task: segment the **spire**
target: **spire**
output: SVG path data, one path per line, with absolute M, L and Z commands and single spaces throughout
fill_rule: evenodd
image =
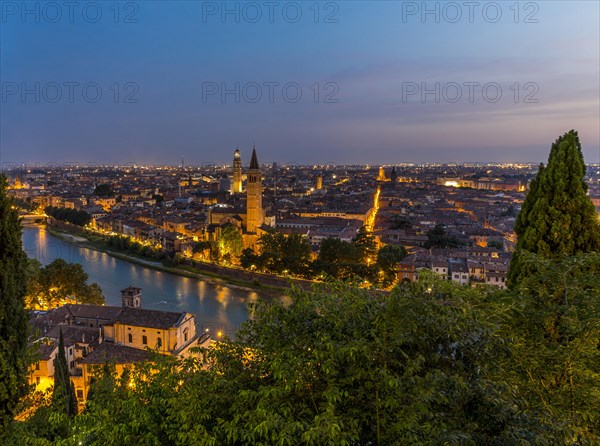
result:
M 253 150 L 250 164 L 249 168 L 258 170 L 259 169 L 259 165 L 257 160 L 256 149 L 255 151 L 255 146 L 253 146 Z

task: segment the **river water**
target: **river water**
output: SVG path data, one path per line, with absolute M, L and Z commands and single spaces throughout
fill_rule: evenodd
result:
M 121 290 L 130 285 L 142 288 L 142 308 L 166 311 L 186 311 L 196 315 L 197 329 L 203 331 L 208 328 L 211 332 L 221 331 L 226 335 L 233 337 L 240 324 L 248 319 L 248 303 L 255 301 L 260 297 L 257 292 L 218 284 L 193 278 L 189 278 L 159 271 L 146 267 L 114 258 L 107 254 L 70 244 L 52 235 L 41 225 L 23 225 L 23 245 L 28 256 L 37 259 L 44 265 L 62 257 L 65 261 L 81 264 L 89 277 L 88 283 L 96 282 L 102 289 L 108 305 L 121 306 Z

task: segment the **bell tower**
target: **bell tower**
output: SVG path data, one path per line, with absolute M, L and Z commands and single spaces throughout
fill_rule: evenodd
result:
M 317 178 L 316 185 L 316 189 L 318 190 L 322 190 L 323 186 L 323 179 L 322 175 L 319 175 Z
M 246 227 L 246 231 L 250 233 L 256 233 L 256 229 L 262 225 L 264 221 L 264 215 L 262 207 L 262 193 L 261 174 L 259 165 L 257 159 L 255 147 L 253 149 L 250 165 L 247 174 L 247 181 L 246 192 L 247 196 L 246 207 L 247 218 Z
M 236 148 L 234 152 L 233 167 L 233 185 L 232 194 L 242 193 L 242 164 L 240 151 Z
M 122 307 L 124 308 L 128 307 L 135 308 L 141 308 L 141 300 L 142 296 L 141 292 L 141 288 L 134 287 L 130 285 L 128 288 L 121 290 L 122 298 Z

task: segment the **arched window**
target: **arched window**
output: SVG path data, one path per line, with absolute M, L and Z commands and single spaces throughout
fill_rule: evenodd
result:
M 147 345 L 147 337 L 148 336 L 144 335 L 142 337 L 142 343 L 145 345 Z
M 128 341 L 129 343 L 133 343 L 133 337 L 131 333 L 129 333 L 128 336 Z
M 184 330 L 184 342 L 187 342 L 188 340 L 188 334 L 189 328 L 186 327 Z

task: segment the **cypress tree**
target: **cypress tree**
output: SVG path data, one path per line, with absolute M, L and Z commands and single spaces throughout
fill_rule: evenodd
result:
M 7 196 L 6 191 L 7 182 L 5 176 L 0 176 L 0 444 L 3 434 L 7 433 L 15 413 L 17 405 L 27 388 L 27 315 L 24 305 L 24 298 L 27 286 L 26 272 L 27 268 L 27 257 L 22 248 L 21 229 L 17 212 L 13 209 L 12 200 Z
M 74 387 L 70 380 L 70 376 L 65 353 L 65 348 L 63 335 L 61 329 L 59 339 L 58 351 L 54 361 L 54 375 L 53 404 L 55 408 L 65 411 L 68 415 L 73 416 L 77 414 L 77 402 Z
M 600 227 L 593 203 L 587 194 L 588 188 L 584 178 L 586 169 L 577 132 L 572 130 L 558 138 L 552 146 L 546 167 L 541 166 L 536 177 L 531 184 L 530 189 L 516 222 L 515 229 L 518 238 L 515 253 L 511 262 L 508 279 L 510 286 L 517 286 L 530 272 L 530 266 L 522 262 L 522 254 L 527 251 L 549 259 L 555 259 L 588 252 L 600 251 Z

